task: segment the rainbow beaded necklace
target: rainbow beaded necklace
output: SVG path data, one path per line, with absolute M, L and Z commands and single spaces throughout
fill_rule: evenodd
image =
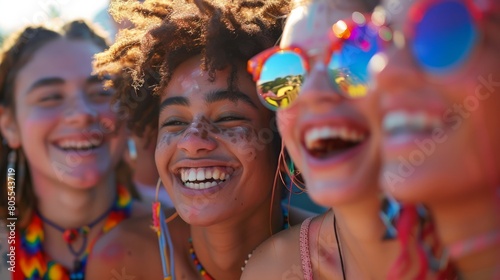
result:
M 75 270 L 71 272 L 60 264 L 51 259 L 44 253 L 42 244 L 44 240 L 43 221 L 35 212 L 29 224 L 20 234 L 20 238 L 16 238 L 16 244 L 18 244 L 18 255 L 19 267 L 14 274 L 14 280 L 23 279 L 31 280 L 40 279 L 58 279 L 63 280 L 84 279 L 84 274 L 88 255 L 99 236 L 109 231 L 121 221 L 129 217 L 132 209 L 132 199 L 130 194 L 124 186 L 117 186 L 117 197 L 112 207 L 98 236 L 87 245 L 79 260 L 79 267 Z M 63 233 L 63 238 L 68 238 Z

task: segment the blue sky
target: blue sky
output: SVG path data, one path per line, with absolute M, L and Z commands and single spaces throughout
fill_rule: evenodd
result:
M 281 52 L 283 53 L 273 55 L 268 59 L 264 65 L 264 69 L 261 73 L 260 79 L 261 83 L 272 81 L 278 77 L 283 78 L 290 75 L 295 75 L 304 74 L 303 67 L 299 56 L 291 52 Z
M 60 11 L 62 18 L 68 20 L 76 18 L 84 18 L 93 20 L 98 13 L 106 8 L 110 0 L 16 0 L 0 0 L 0 29 L 3 34 L 5 34 L 21 28 L 26 24 L 41 23 L 47 18 L 51 6 Z M 106 25 L 107 23 L 102 22 L 102 25 Z

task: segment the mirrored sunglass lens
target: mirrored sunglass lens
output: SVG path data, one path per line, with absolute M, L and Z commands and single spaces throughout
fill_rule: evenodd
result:
M 257 87 L 262 101 L 265 106 L 273 110 L 289 106 L 298 95 L 300 90 L 300 87 L 304 80 L 305 70 L 301 57 L 297 54 L 291 51 L 279 51 L 266 60 L 262 67 L 260 78 L 257 82 Z
M 416 26 L 414 41 L 412 46 L 414 54 L 417 60 L 426 71 L 432 72 L 437 74 L 447 71 L 461 63 L 467 58 L 475 44 L 478 37 L 478 32 L 474 23 L 474 20 L 465 5 L 459 1 L 442 1 L 430 7 L 424 14 L 422 19 Z
M 378 41 L 378 34 L 376 30 L 367 25 L 357 26 L 351 30 L 350 37 L 344 41 L 340 51 L 334 52 L 328 66 L 330 77 L 341 93 L 350 98 L 357 98 L 365 96 L 367 92 L 367 83 L 369 78 L 368 73 L 368 64 L 373 56 L 379 51 L 380 45 Z

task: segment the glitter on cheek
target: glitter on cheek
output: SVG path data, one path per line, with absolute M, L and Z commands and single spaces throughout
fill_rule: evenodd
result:
M 170 146 L 174 137 L 178 135 L 178 133 L 163 133 L 157 142 L 156 149 L 157 150 L 163 149 L 166 146 Z
M 259 143 L 257 130 L 253 129 L 255 128 L 240 126 L 231 128 L 223 129 L 220 135 L 222 140 L 232 144 L 236 149 L 237 153 L 244 155 L 245 160 L 249 161 L 254 160 L 257 156 L 257 151 L 263 148 Z

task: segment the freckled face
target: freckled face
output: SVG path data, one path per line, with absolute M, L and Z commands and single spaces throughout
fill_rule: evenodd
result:
M 381 120 L 383 135 L 382 147 L 383 167 L 380 179 L 386 191 L 401 200 L 411 202 L 440 203 L 444 200 L 468 198 L 499 182 L 500 154 L 500 132 L 498 128 L 500 97 L 497 93 L 500 89 L 500 73 L 498 66 L 500 62 L 500 56 L 498 52 L 499 28 L 490 22 L 490 29 L 480 30 L 481 36 L 469 57 L 460 65 L 441 75 L 431 75 L 423 70 L 417 62 L 410 49 L 412 38 L 406 37 L 406 46 L 402 48 L 392 47 L 386 51 L 387 65 L 375 75 L 376 86 L 374 92 L 380 96 L 380 104 L 383 112 Z M 388 1 L 384 3 L 385 10 L 392 14 L 392 28 L 402 33 L 408 22 L 410 11 L 417 1 Z
M 217 71 L 215 82 L 209 82 L 207 73 L 200 70 L 200 56 L 195 56 L 182 63 L 174 72 L 171 81 L 161 96 L 161 106 L 159 120 L 159 131 L 155 159 L 160 176 L 181 217 L 190 224 L 207 226 L 237 217 L 250 214 L 259 207 L 268 207 L 270 199 L 277 162 L 277 153 L 272 144 L 274 136 L 270 126 L 273 114 L 261 105 L 256 95 L 255 85 L 246 73 L 242 64 L 238 71 L 238 92 L 232 93 L 227 92 L 229 70 Z
M 103 89 L 102 81 L 92 74 L 92 66 L 93 54 L 103 51 L 90 41 L 59 39 L 48 43 L 35 52 L 32 58 L 19 72 L 15 82 L 15 95 L 16 115 L 12 126 L 19 141 L 10 141 L 11 146 L 21 146 L 27 158 L 32 178 L 37 187 L 36 192 L 43 196 L 42 186 L 63 184 L 76 188 L 87 188 L 95 185 L 105 179 L 113 170 L 121 156 L 125 143 L 125 132 L 123 128 L 117 129 L 117 119 L 110 106 L 112 92 Z

